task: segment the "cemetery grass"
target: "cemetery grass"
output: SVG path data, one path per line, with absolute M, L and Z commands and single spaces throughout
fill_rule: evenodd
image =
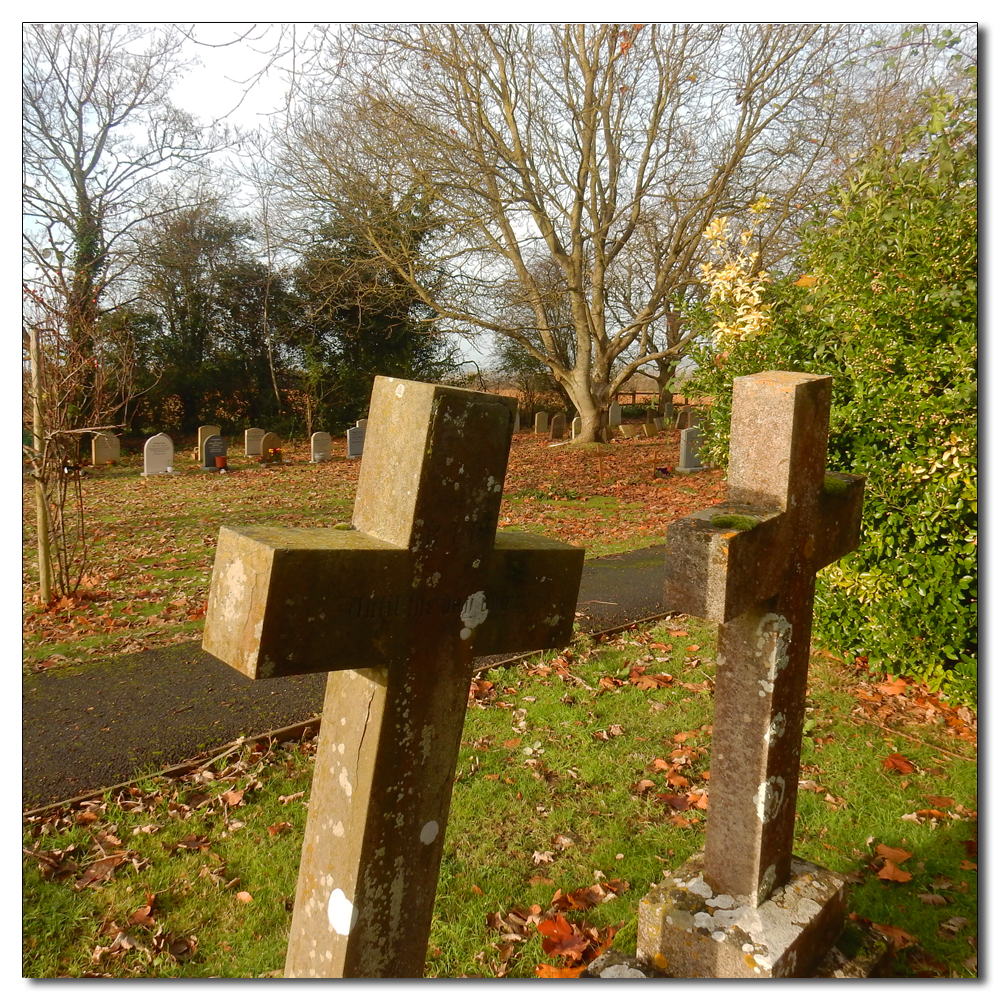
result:
M 711 718 L 715 629 L 680 616 L 599 642 L 584 638 L 568 649 L 496 667 L 473 678 L 424 975 L 436 977 L 571 977 L 608 944 L 628 953 L 635 948 L 637 904 L 650 885 L 702 847 L 710 785 Z M 91 800 L 32 812 L 24 820 L 24 977 L 263 977 L 281 975 L 305 820 L 314 744 L 305 742 L 244 744 L 178 778 L 149 778 Z M 847 910 L 893 937 L 900 948 L 891 975 L 903 977 L 976 976 L 977 906 L 976 738 L 973 719 L 902 678 L 872 678 L 822 651 L 813 657 L 798 804 L 796 854 L 852 876 Z
M 83 481 L 85 514 L 90 528 L 86 569 L 79 592 L 42 608 L 37 604 L 38 582 L 33 486 L 26 476 L 23 483 L 22 576 L 23 606 L 23 663 L 25 671 L 74 668 L 93 659 L 197 639 L 202 632 L 218 530 L 222 524 L 271 523 L 304 528 L 350 521 L 360 462 L 337 457 L 327 463 L 310 465 L 307 444 L 285 444 L 285 465 L 271 468 L 233 454 L 226 473 L 200 471 L 191 456 L 192 445 L 176 448 L 175 466 L 183 475 L 142 477 L 142 454 L 125 454 L 118 464 L 89 470 Z M 550 445 L 530 434 L 517 435 L 512 446 L 499 527 L 529 531 L 585 546 L 589 558 L 661 543 L 667 522 L 720 499 L 725 488 L 721 471 L 708 471 L 693 477 L 654 477 L 654 469 L 676 465 L 679 431 L 665 431 L 652 440 L 637 439 L 599 446 Z M 334 441 L 334 455 L 345 454 L 344 439 Z

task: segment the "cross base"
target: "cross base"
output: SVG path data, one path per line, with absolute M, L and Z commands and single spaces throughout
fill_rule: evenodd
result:
M 801 978 L 813 976 L 840 935 L 845 915 L 845 877 L 793 856 L 791 875 L 786 885 L 776 888 L 765 902 L 755 908 L 748 899 L 715 893 L 703 880 L 703 855 L 695 855 L 648 893 L 639 905 L 637 956 L 672 978 Z

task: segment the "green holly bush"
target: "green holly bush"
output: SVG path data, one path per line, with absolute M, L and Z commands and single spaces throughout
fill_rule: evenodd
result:
M 695 352 L 699 366 L 685 391 L 714 398 L 705 451 L 714 462 L 726 464 L 733 377 L 769 370 L 801 371 L 834 376 L 828 469 L 867 475 L 861 547 L 819 574 L 814 627 L 816 640 L 867 660 L 869 668 L 921 679 L 960 702 L 975 704 L 977 681 L 977 130 L 975 93 L 963 99 L 942 95 L 927 99 L 927 117 L 901 151 L 877 150 L 846 181 L 830 190 L 830 202 L 802 234 L 800 270 L 770 285 L 774 322 L 771 331 L 760 337 L 704 345 Z

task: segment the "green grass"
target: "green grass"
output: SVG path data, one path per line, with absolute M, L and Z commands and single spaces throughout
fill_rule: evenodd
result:
M 494 928 L 513 911 L 548 910 L 554 895 L 617 879 L 629 885 L 617 898 L 566 918 L 586 921 L 626 952 L 635 946 L 637 903 L 649 887 L 703 846 L 706 812 L 696 804 L 678 810 L 678 794 L 693 802 L 709 790 L 714 631 L 698 621 L 677 619 L 598 644 L 583 639 L 570 649 L 495 668 L 480 677 L 477 699 L 467 711 L 428 952 L 427 977 L 532 977 L 538 963 L 551 963 L 536 931 L 507 942 Z M 106 793 L 100 804 L 40 811 L 25 822 L 23 976 L 264 977 L 282 968 L 308 795 L 312 746 L 297 746 L 246 747 L 209 766 L 213 776 L 142 781 L 124 793 Z M 866 717 L 858 680 L 839 662 L 821 655 L 812 664 L 795 852 L 838 871 L 856 873 L 847 908 L 869 920 L 901 929 L 917 939 L 897 957 L 893 976 L 973 976 L 977 922 L 977 876 L 969 845 L 976 840 L 976 752 L 913 700 L 886 698 Z M 76 890 L 73 883 L 101 853 L 131 852 L 109 881 Z M 60 880 L 41 877 L 38 855 L 73 845 L 78 872 Z M 893 883 L 877 878 L 879 844 L 913 852 L 900 866 L 912 880 Z M 156 895 L 151 927 L 127 923 L 149 893 Z M 915 766 L 909 774 L 887 771 L 882 761 L 897 752 Z M 928 807 L 928 797 L 953 801 L 935 817 L 916 815 Z M 671 676 L 669 683 L 643 690 L 630 677 Z M 130 949 L 108 951 L 123 929 L 130 935 Z M 243 789 L 242 802 L 227 807 L 221 795 Z M 176 846 L 191 836 L 206 840 L 187 848 Z M 674 764 L 671 785 L 660 762 Z

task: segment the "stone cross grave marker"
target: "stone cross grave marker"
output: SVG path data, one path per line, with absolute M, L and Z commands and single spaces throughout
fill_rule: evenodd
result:
M 496 531 L 513 425 L 514 399 L 378 376 L 372 390 L 370 435 L 361 467 L 351 530 L 268 527 L 221 528 L 207 613 L 203 648 L 252 678 L 329 671 L 285 971 L 285 977 L 419 977 L 422 973 L 471 674 L 472 656 L 559 646 L 570 640 L 584 551 L 543 537 Z
M 549 419 L 546 411 L 540 411 L 535 414 L 534 423 L 534 432 L 537 434 L 545 434 L 548 430 Z
M 359 425 L 347 430 L 347 447 L 346 458 L 359 458 L 363 456 L 366 434 L 366 426 L 361 426 L 359 421 Z
M 694 858 L 641 901 L 638 954 L 677 977 L 807 976 L 834 942 L 843 920 L 845 879 L 792 856 L 792 849 L 816 572 L 858 547 L 865 477 L 824 472 L 832 378 L 796 373 L 768 372 L 734 379 L 727 501 L 671 523 L 667 530 L 665 606 L 720 623 L 705 858 Z
M 179 474 L 172 469 L 174 454 L 174 446 L 171 438 L 166 433 L 159 433 L 146 440 L 143 451 L 144 463 L 143 476 L 167 474 Z
M 120 439 L 114 434 L 98 432 L 92 436 L 92 465 L 96 467 L 120 460 Z
M 259 457 L 261 454 L 261 444 L 266 432 L 260 428 L 253 427 L 245 430 L 244 443 L 245 457 Z
M 565 436 L 566 424 L 565 415 L 560 412 L 553 415 L 550 425 L 550 440 L 560 440 Z
M 226 440 L 219 435 L 211 435 L 202 443 L 203 461 L 203 467 L 207 469 L 214 469 L 218 468 L 215 458 L 225 458 L 227 455 Z
M 311 435 L 311 462 L 316 463 L 329 461 L 331 457 L 331 449 L 332 445 L 331 436 L 326 432 L 316 432 Z
M 221 435 L 221 428 L 216 425 L 203 425 L 198 428 L 198 441 L 196 459 L 200 466 L 205 466 L 205 461 L 204 444 L 209 437 Z
M 278 435 L 272 432 L 268 432 L 263 437 L 261 441 L 261 458 L 264 463 L 279 462 L 282 461 L 278 456 L 282 449 L 282 441 Z

